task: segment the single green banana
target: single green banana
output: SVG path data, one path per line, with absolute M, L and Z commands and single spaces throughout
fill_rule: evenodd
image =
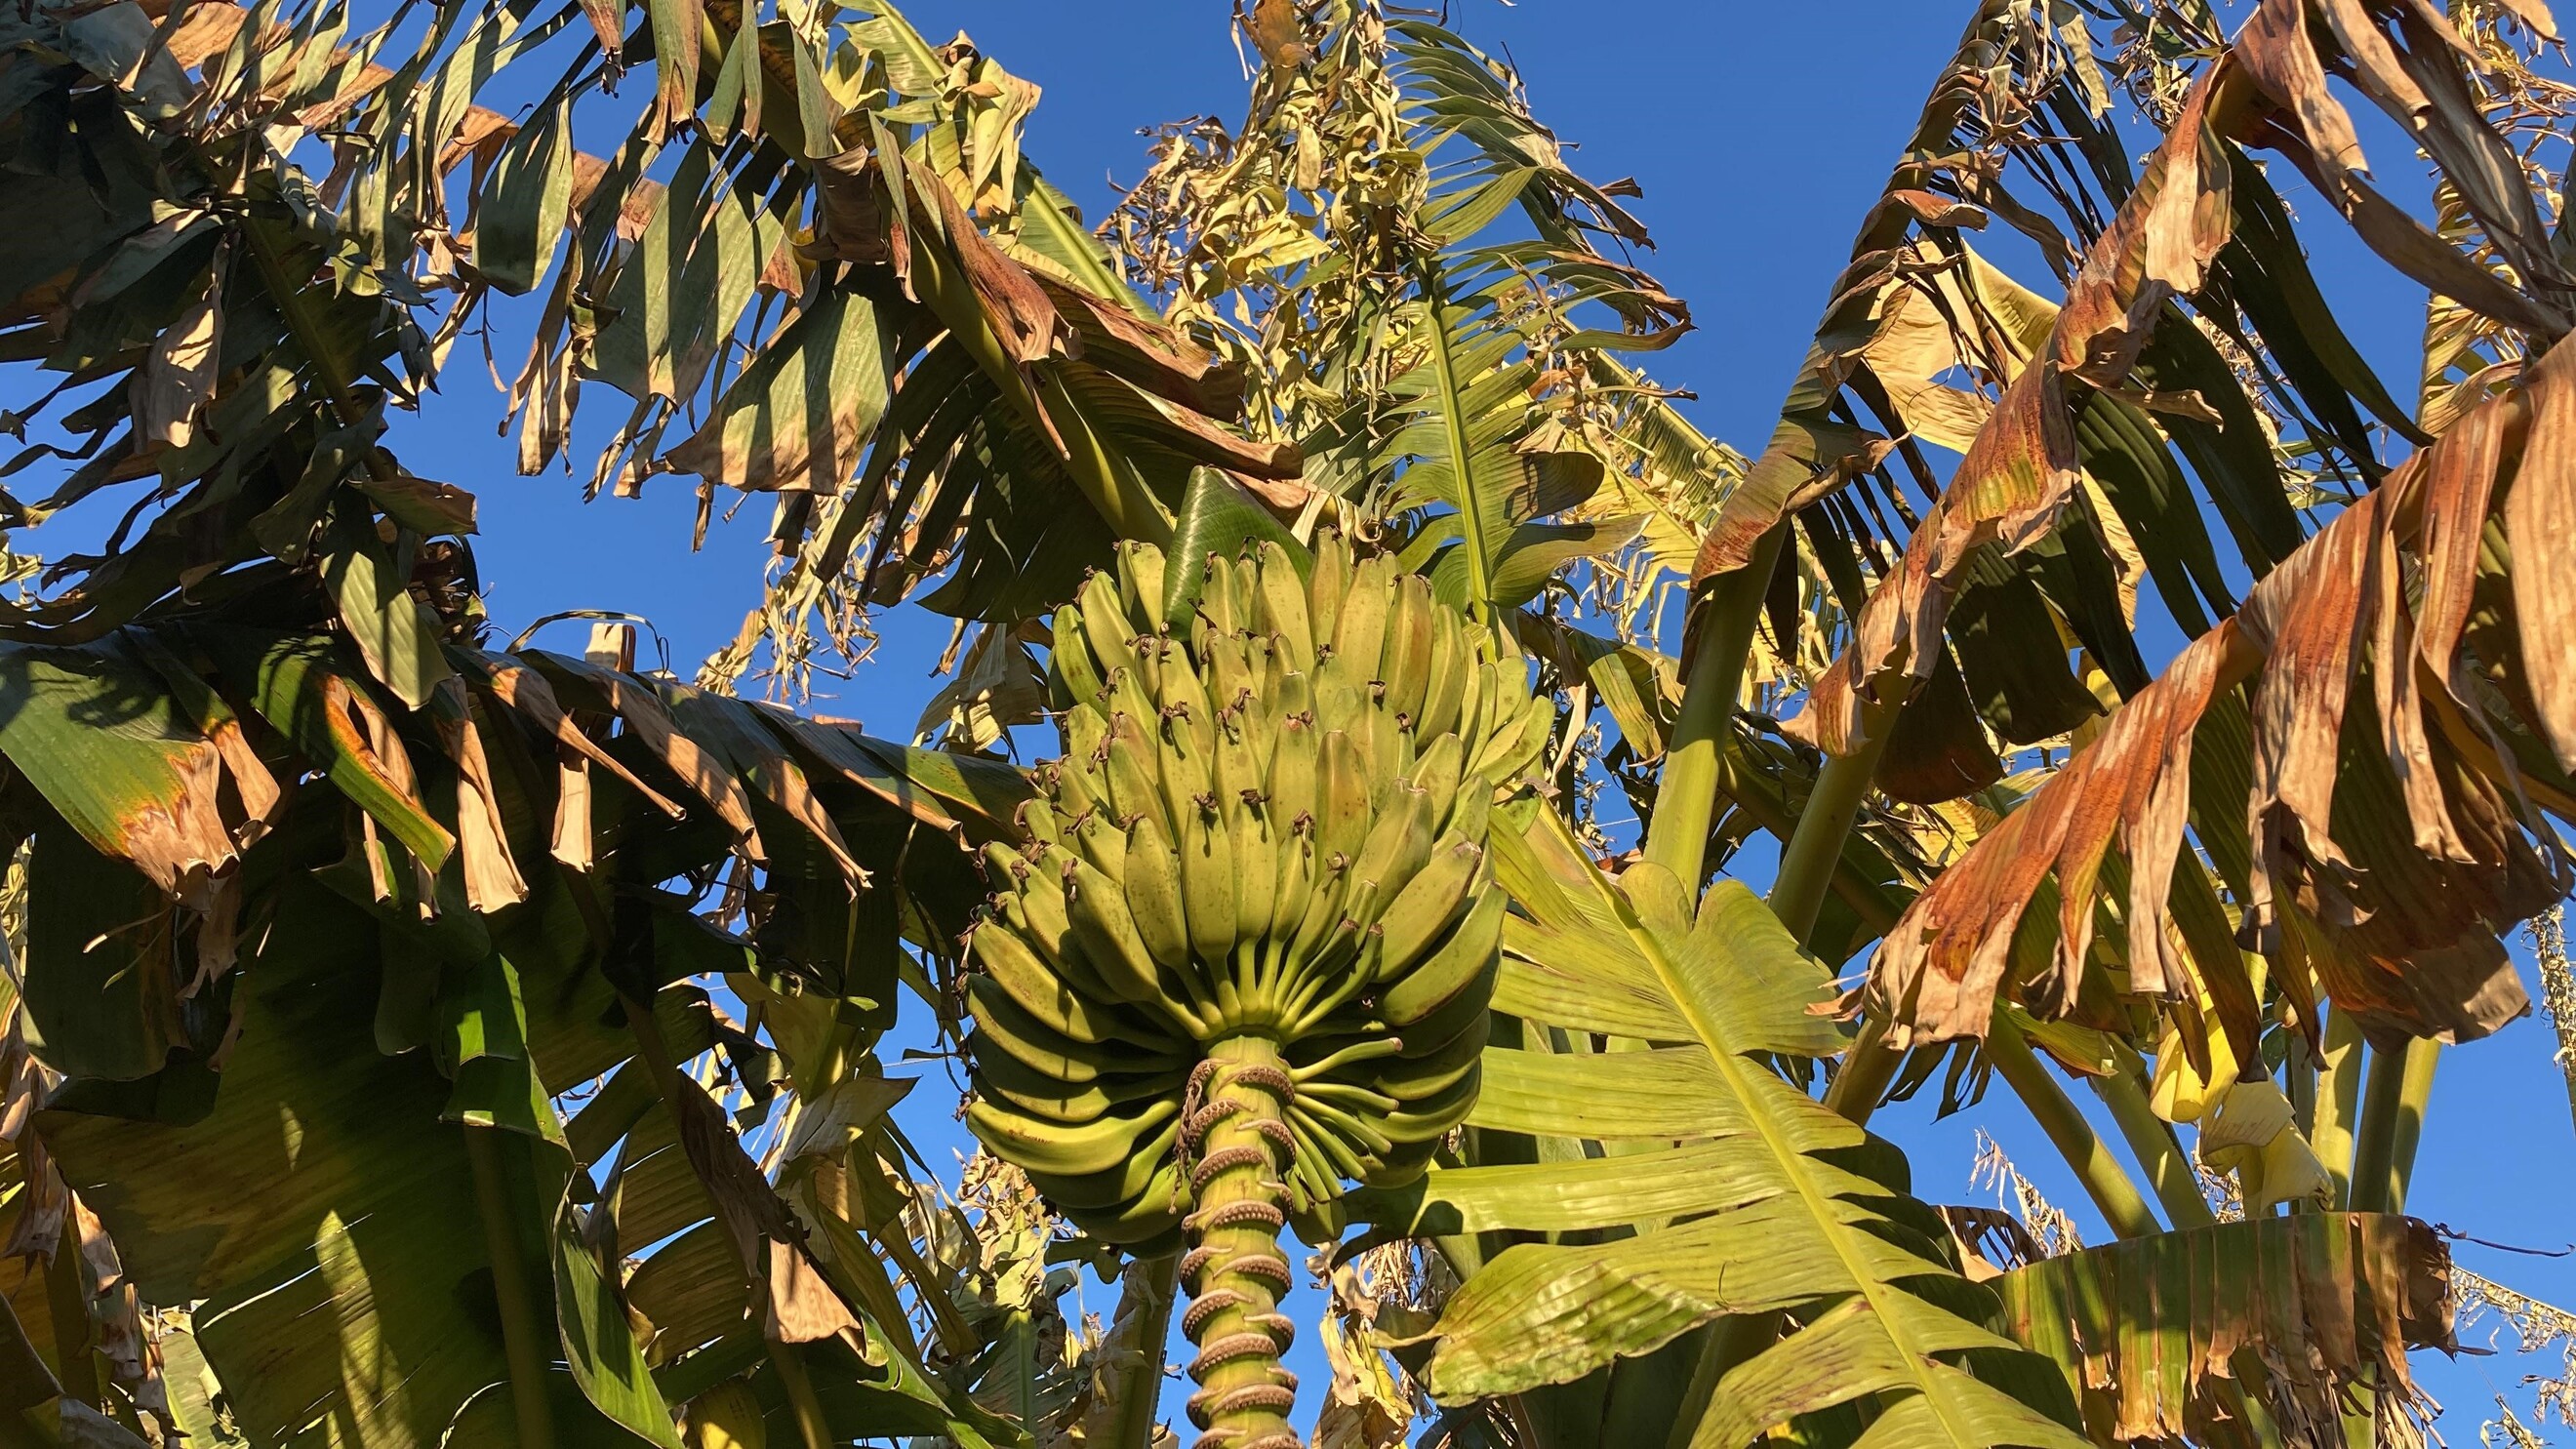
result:
M 1136 1143 L 1120 1161 L 1094 1173 L 1062 1174 L 1033 1169 L 1030 1177 L 1048 1197 L 1061 1206 L 1074 1209 L 1111 1209 L 1133 1204 L 1146 1194 L 1159 1175 L 1172 1169 L 1172 1149 L 1182 1125 L 1176 1116 L 1151 1136 Z
M 1241 634 L 1208 630 L 1195 646 L 1208 674 L 1207 692 L 1220 727 L 1257 703 L 1248 638 Z
M 1132 716 L 1122 713 L 1116 717 L 1102 768 L 1110 802 L 1122 822 L 1138 817 L 1151 816 L 1169 832 L 1172 821 L 1170 804 L 1162 783 L 1159 753 Z
M 1383 682 L 1380 667 L 1388 613 L 1392 602 L 1388 568 L 1380 556 L 1363 563 L 1342 605 L 1335 635 L 1333 663 L 1356 682 Z
M 1177 1044 L 1148 1037 L 1129 1043 L 1089 1045 L 1079 1043 L 1043 1025 L 1013 1002 L 1000 985 L 981 975 L 968 975 L 964 982 L 983 1045 L 1009 1053 L 1033 1070 L 1078 1086 L 1095 1080 L 1105 1072 L 1141 1072 L 1186 1067 Z
M 1499 726 L 1473 760 L 1469 772 L 1497 785 L 1525 773 L 1546 749 L 1554 722 L 1554 703 L 1547 696 L 1532 696 L 1521 710 L 1516 724 L 1508 721 Z
M 1131 1039 L 1144 1028 L 1131 1014 L 1117 1010 L 1112 1003 L 1089 1001 L 1012 931 L 988 921 L 969 937 L 973 958 L 1031 1017 L 1074 1042 L 1089 1045 Z
M 1131 720 L 1139 734 L 1152 738 L 1152 727 L 1160 717 L 1160 706 L 1155 695 L 1147 684 L 1148 677 L 1136 658 L 1132 657 L 1124 662 L 1106 667 L 1105 676 L 1108 684 L 1107 703 L 1112 715 L 1109 732 L 1113 738 L 1120 733 L 1119 719 Z
M 1123 610 L 1139 622 L 1161 619 L 1164 608 L 1166 563 L 1159 549 L 1133 541 L 1125 541 L 1119 546 L 1121 566 L 1114 571 L 1118 575 Z
M 1076 1086 L 1039 1073 L 1006 1052 L 980 1053 L 971 1064 L 976 1090 L 1005 1098 L 1025 1112 L 1070 1124 L 1086 1122 L 1113 1109 L 1153 1097 L 1169 1095 L 1185 1086 L 1186 1073 L 1166 1072 L 1134 1076 L 1106 1075 Z
M 1178 1115 L 1179 1102 L 1169 1097 L 1149 1101 L 1135 1111 L 1105 1114 L 1086 1124 L 1066 1125 L 1025 1114 L 993 1100 L 979 1097 L 969 1103 L 966 1120 L 971 1130 L 996 1153 L 1028 1169 L 1071 1178 L 1121 1169 L 1138 1149 Z
M 1272 900 L 1272 915 L 1260 937 L 1259 968 L 1254 978 L 1256 992 L 1267 1000 L 1273 1000 L 1300 923 L 1313 906 L 1318 890 L 1313 847 L 1302 835 L 1282 829 L 1277 832 L 1276 848 L 1279 864 Z
M 1265 782 L 1277 741 L 1277 725 L 1284 717 L 1279 700 L 1283 678 L 1274 667 L 1274 642 L 1269 636 L 1251 635 L 1241 641 L 1246 651 L 1249 688 L 1247 702 L 1234 718 L 1233 725 L 1251 751 L 1256 784 Z
M 1219 634 L 1230 634 L 1249 626 L 1252 616 L 1244 605 L 1241 586 L 1234 576 L 1234 565 L 1219 557 L 1208 557 L 1208 581 L 1198 597 L 1198 611 Z
M 1445 823 L 1460 792 L 1465 754 L 1463 747 L 1455 736 L 1442 735 L 1418 752 L 1407 777 L 1410 782 L 1429 796 L 1429 818 L 1435 829 Z M 1489 792 L 1489 787 L 1479 780 L 1477 788 Z
M 1189 809 L 1176 838 L 1185 911 L 1195 959 L 1212 965 L 1228 961 L 1236 936 L 1238 917 L 1233 838 L 1211 796 L 1209 807 Z
M 1278 838 L 1267 803 L 1266 781 L 1243 730 L 1221 730 L 1216 755 L 1216 780 L 1219 817 L 1228 835 L 1235 913 L 1230 929 L 1232 941 L 1257 943 L 1270 922 L 1278 877 Z
M 1316 808 L 1316 770 L 1324 743 L 1324 728 L 1314 720 L 1314 703 L 1306 694 L 1306 676 L 1296 673 L 1281 679 L 1275 728 L 1270 745 L 1270 757 L 1262 765 L 1262 791 L 1283 828 L 1305 836 L 1313 833 Z
M 1319 796 L 1320 736 L 1312 721 L 1292 712 L 1281 719 L 1265 779 L 1264 811 L 1269 820 L 1277 859 L 1277 886 L 1270 925 L 1278 934 L 1280 925 L 1292 930 L 1304 907 L 1304 893 L 1313 881 L 1313 852 Z
M 1511 692 L 1506 687 L 1506 676 L 1501 666 L 1490 660 L 1483 660 L 1473 668 L 1467 696 L 1462 702 L 1459 725 L 1453 732 L 1464 740 L 1481 742 L 1487 738 L 1494 724 L 1495 716 L 1504 709 L 1518 707 L 1507 704 Z
M 1256 564 L 1250 556 L 1239 555 L 1226 561 L 1224 567 L 1228 577 L 1228 595 L 1231 612 L 1230 629 L 1244 633 L 1256 630 L 1260 589 Z
M 1387 1033 L 1380 1022 L 1364 1022 L 1362 1030 L 1344 1036 L 1301 1039 L 1291 1057 L 1290 1075 L 1298 1082 L 1330 1078 L 1347 1072 L 1361 1063 L 1402 1055 L 1403 1045 L 1401 1039 Z M 1396 1103 L 1390 1098 L 1384 1105 L 1391 1109 Z
M 1104 684 L 1104 699 L 1093 706 L 1069 711 L 1060 718 L 1066 738 L 1066 760 L 1090 772 L 1090 778 L 1097 780 L 1100 761 L 1104 758 L 1111 720 L 1110 707 L 1106 701 Z
M 1346 869 L 1355 859 L 1369 832 L 1371 787 L 1366 764 L 1346 731 L 1329 728 L 1321 743 L 1320 807 L 1316 816 L 1315 841 L 1321 863 L 1329 870 Z
M 1378 981 L 1400 981 L 1467 913 L 1484 886 L 1482 894 L 1493 895 L 1483 848 L 1467 838 L 1452 833 L 1433 847 L 1425 863 L 1390 901 L 1384 915 Z
M 1380 677 L 1386 685 L 1386 708 L 1409 727 L 1418 720 L 1429 684 L 1433 649 L 1432 636 L 1436 624 L 1429 580 L 1418 574 L 1408 574 L 1401 578 L 1386 632 Z
M 1369 706 L 1365 681 L 1355 681 L 1328 658 L 1309 680 L 1310 710 L 1322 730 L 1343 729 Z
M 1398 727 L 1391 713 L 1377 703 L 1362 707 L 1344 728 L 1363 761 L 1369 783 L 1368 808 L 1372 813 L 1384 811 L 1411 772 L 1411 742 Z
M 1496 971 L 1507 895 L 1489 887 L 1478 891 L 1471 909 L 1422 959 L 1384 985 L 1378 996 L 1378 1014 L 1399 1033 L 1433 1014 Z
M 1166 818 L 1172 826 L 1175 842 L 1183 839 L 1190 817 L 1214 808 L 1217 803 L 1213 732 L 1203 739 L 1185 719 L 1166 719 L 1160 732 L 1160 758 Z
M 1433 821 L 1431 828 L 1435 835 L 1457 834 L 1471 840 L 1488 839 L 1490 827 L 1489 818 L 1494 807 L 1492 789 L 1471 778 L 1462 783 L 1462 788 L 1446 818 Z
M 1076 605 L 1059 606 L 1052 619 L 1052 637 L 1059 642 L 1052 655 L 1055 665 L 1049 672 L 1054 701 L 1058 709 L 1068 711 L 1097 704 L 1108 689 L 1097 658 L 1082 642 L 1082 610 Z
M 1172 738 L 1185 728 L 1194 750 L 1203 757 L 1214 749 L 1217 727 L 1215 713 L 1217 702 L 1212 699 L 1198 669 L 1189 666 L 1198 661 L 1175 658 L 1164 668 L 1158 698 L 1166 738 Z M 1186 651 L 1187 646 L 1175 645 L 1175 655 Z
M 1287 668 L 1309 674 L 1315 666 L 1315 638 L 1305 583 L 1295 570 L 1284 549 L 1274 541 L 1260 544 L 1259 601 L 1255 626 L 1278 637 Z
M 1097 805 L 1082 815 L 1068 837 L 1068 843 L 1075 852 L 1124 890 L 1127 882 L 1127 833 L 1119 827 L 1111 811 L 1104 805 Z
M 1086 578 L 1076 598 L 1083 627 L 1076 636 L 1056 635 L 1058 649 L 1077 641 L 1088 648 L 1095 661 L 1094 671 L 1106 684 L 1112 667 L 1132 665 L 1138 660 L 1137 639 L 1146 632 L 1141 621 L 1149 616 L 1129 614 L 1120 597 L 1120 583 L 1114 573 L 1095 572 Z
M 1279 855 L 1285 850 L 1302 850 L 1301 842 L 1281 839 L 1265 806 L 1238 802 L 1226 812 L 1236 912 L 1233 930 L 1235 942 L 1256 947 L 1271 924 L 1276 905 L 1280 871 Z
M 1351 579 L 1352 561 L 1348 542 L 1339 531 L 1320 534 L 1314 546 L 1315 561 L 1307 579 L 1309 622 L 1319 667 L 1327 650 L 1336 645 L 1341 609 Z
M 1467 631 L 1446 627 L 1433 630 L 1427 683 L 1412 726 L 1419 737 L 1432 737 L 1453 732 L 1471 675 L 1473 659 Z
M 1179 861 L 1172 842 L 1154 816 L 1140 818 L 1125 839 L 1129 865 L 1126 892 L 1128 909 L 1153 961 L 1176 973 L 1186 973 L 1191 962 L 1191 945 L 1183 900 Z

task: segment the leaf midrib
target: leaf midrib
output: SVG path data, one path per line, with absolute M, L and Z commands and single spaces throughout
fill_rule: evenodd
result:
M 1471 613 L 1481 621 L 1490 615 L 1492 586 L 1488 565 L 1487 530 L 1471 469 L 1470 443 L 1461 411 L 1463 402 L 1448 330 L 1447 306 L 1436 260 L 1424 263 L 1421 282 L 1434 367 L 1439 381 L 1439 415 L 1455 489 L 1469 574 Z
M 1591 882 L 1620 922 L 1621 929 L 1652 964 L 1666 992 L 1715 1061 L 1729 1088 L 1745 1103 L 1753 1128 L 1784 1172 L 1875 1317 L 1903 1356 L 1907 1375 L 1954 1443 L 1974 1449 L 1979 1441 L 1954 1420 L 1947 1404 L 1923 1366 L 1928 1355 L 1908 1342 L 1885 1299 L 1892 1290 L 1876 1278 L 1849 1243 L 1849 1230 L 1802 1170 L 1807 1156 L 1792 1145 L 1771 1111 L 1746 1078 L 1747 1067 L 1695 1003 L 1675 965 L 1653 934 L 1638 921 L 1632 904 L 1609 881 L 1594 872 Z

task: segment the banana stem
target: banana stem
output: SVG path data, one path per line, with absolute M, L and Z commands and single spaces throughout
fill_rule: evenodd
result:
M 2334 1203 L 2350 1202 L 2356 1125 L 2358 1119 L 2364 1055 L 2362 1038 L 2355 1018 L 2348 1012 L 2337 1008 L 2327 1018 L 2323 1040 L 2323 1065 L 2314 1104 L 2315 1119 L 2309 1138 L 2332 1182 Z
M 2130 1178 L 2075 1105 L 2031 1050 L 2020 1029 L 2004 1011 L 1996 1012 L 1984 1047 L 1988 1059 L 2025 1104 L 2075 1173 L 2115 1233 L 2123 1239 L 2153 1236 L 2162 1230 L 2153 1213 Z
M 1861 739 L 1851 753 L 1827 758 L 1782 855 L 1768 900 L 1774 913 L 1802 943 L 1811 932 L 1841 860 L 1843 848 L 1869 790 L 1904 702 L 1901 696 L 1864 705 Z
M 1284 1114 L 1295 1090 L 1278 1044 L 1265 1037 L 1245 1035 L 1220 1040 L 1209 1050 L 1204 1101 L 1184 1126 L 1184 1148 L 1194 1147 L 1195 1209 L 1182 1225 L 1188 1252 L 1179 1265 L 1179 1279 L 1193 1294 L 1182 1328 L 1197 1352 L 1189 1371 L 1201 1388 L 1189 1401 L 1189 1416 L 1202 1430 L 1199 1449 L 1296 1449 L 1303 1442 L 1290 1425 L 1296 1381 L 1279 1363 L 1293 1335 L 1293 1322 L 1277 1310 L 1293 1279 L 1293 1269 L 1278 1245 L 1294 1145 Z
M 2395 1051 L 2372 1050 L 2359 1131 L 2356 1139 L 2350 1198 L 2353 1212 L 2402 1212 L 2420 1137 L 2423 1114 L 2433 1083 L 2440 1045 L 2420 1038 Z
M 1151 1449 L 1156 1425 L 1170 1316 L 1178 1286 L 1179 1254 L 1169 1253 L 1133 1262 L 1125 1274 L 1124 1294 L 1140 1295 L 1132 1345 L 1136 1352 L 1116 1374 L 1111 1391 L 1111 1415 L 1101 1449 Z M 1121 1317 L 1126 1317 L 1126 1301 L 1122 1294 Z
M 552 1449 L 555 1439 L 546 1383 L 551 1354 L 538 1330 L 535 1296 L 521 1249 L 513 1231 L 496 1137 L 502 1129 L 468 1125 L 461 1128 L 494 1281 L 518 1439 L 523 1449 Z
M 2109 1077 L 2090 1079 L 2094 1091 L 2104 1101 L 2137 1161 L 2145 1170 L 2156 1198 L 2177 1230 L 2214 1224 L 2217 1220 L 2170 1125 L 2154 1113 L 2142 1082 L 2142 1063 L 2124 1052 L 2119 1070 Z
M 1689 673 L 1656 793 L 1656 806 L 1643 848 L 1643 859 L 1667 867 L 1694 890 L 1704 873 L 1706 849 L 1720 776 L 1720 748 L 1735 709 L 1761 604 L 1791 526 L 1784 520 L 1763 537 L 1744 568 L 1721 579 L 1712 591 L 1700 637 L 1692 643 Z
M 1719 757 L 1720 790 L 1754 823 L 1785 847 L 1795 834 L 1797 818 L 1764 798 L 1760 792 L 1745 785 L 1742 773 L 1748 767 L 1740 750 L 1722 748 Z M 1892 931 L 1901 914 L 1901 904 L 1889 900 L 1880 889 L 1846 854 L 1838 861 L 1833 883 L 1835 890 L 1865 926 L 1882 936 Z
M 1824 1098 L 1825 1105 L 1857 1124 L 1865 1127 L 1908 1054 L 1887 1045 L 1885 1020 L 1872 1016 L 1866 1020 L 1845 1055 Z

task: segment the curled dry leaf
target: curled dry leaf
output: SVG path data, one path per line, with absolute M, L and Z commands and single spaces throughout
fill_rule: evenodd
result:
M 528 887 L 519 872 L 508 845 L 502 804 L 497 797 L 489 764 L 461 678 L 452 675 L 440 683 L 432 704 L 439 742 L 456 769 L 456 802 L 457 834 L 468 901 L 475 910 L 489 913 L 527 899 Z
M 2242 968 L 2241 959 L 2186 954 L 2173 943 L 2167 898 L 2188 812 L 2212 829 L 2233 829 L 2235 801 L 2192 796 L 2193 746 L 2212 721 L 2228 721 L 2201 745 L 2241 753 L 2252 787 L 2242 804 L 2254 847 L 2244 926 L 2297 994 L 2331 996 L 2376 1036 L 2482 1037 L 2529 1008 L 2498 935 L 2556 900 L 2569 871 L 2540 805 L 2565 816 L 2574 803 L 2516 764 L 2512 731 L 2549 741 L 2561 767 L 2576 765 L 2576 566 L 2558 543 L 2576 497 L 2576 361 L 2554 354 L 2356 502 L 2252 590 L 2241 613 L 2191 644 L 2162 677 L 2117 712 L 2100 735 L 1921 895 L 1881 948 L 1868 988 L 1905 1040 L 1981 1036 L 2007 979 L 2012 938 L 2042 878 L 2055 873 L 2062 903 L 2054 973 L 2009 987 L 2038 1006 L 2071 1003 L 2090 939 L 2096 879 L 2115 840 L 2129 862 L 2128 950 L 2131 989 L 2161 993 Z M 2501 585 L 2479 550 L 2498 509 L 2513 556 L 2511 629 L 2469 638 L 2480 583 Z
M 188 306 L 154 343 L 144 365 L 133 374 L 134 409 L 138 439 L 184 448 L 195 435 L 199 411 L 212 399 L 222 347 L 224 249 L 221 244 L 203 296 Z
M 2372 1378 L 2390 1390 L 2376 1395 L 2376 1445 L 2421 1444 L 2410 1417 L 2429 1408 L 2406 1370 L 2409 1347 L 2454 1348 L 2449 1254 L 2431 1227 L 2391 1214 L 2312 1213 L 2231 1221 L 2040 1259 L 1991 1280 L 2003 1300 L 2006 1331 L 2054 1359 L 2077 1390 L 2094 1442 L 2233 1442 L 2211 1436 L 2213 1423 L 2227 1416 L 2212 1382 L 2237 1380 L 2236 1356 L 2249 1354 L 2269 1372 L 2246 1386 L 2266 1391 L 2283 1444 L 2343 1444 L 2345 1405 L 2354 1386 Z
M 2001 189 L 2010 153 L 2029 146 L 2056 148 L 2061 138 L 2036 134 L 2028 122 L 2044 109 L 2048 91 L 2076 76 L 2063 34 L 2038 21 L 2031 0 L 1983 0 L 1922 110 L 1913 135 L 1851 245 L 1850 264 L 1834 282 L 1810 352 L 1782 408 L 1778 428 L 1702 539 L 1693 577 L 1703 579 L 1745 567 L 1760 539 L 1784 518 L 1877 466 L 1889 443 L 1864 429 L 1835 419 L 1831 405 L 1847 384 L 1876 370 L 1864 352 L 1904 293 L 1908 236 L 1955 247 L 1961 230 L 1982 228 L 1996 214 L 2027 234 L 2047 226 Z M 1968 198 L 1964 203 L 1925 189 L 1935 182 Z M 2053 243 L 2043 242 L 2055 255 L 2066 245 L 2049 227 Z
M 1973 552 L 1993 543 L 2013 551 L 2040 541 L 2076 488 L 2079 476 L 2067 388 L 2069 378 L 2108 387 L 2125 379 L 2167 299 L 2197 289 L 2229 232 L 2229 167 L 2208 115 L 2215 85 L 2204 80 L 2147 169 L 2140 185 L 2084 260 L 2045 344 L 2011 382 L 1974 438 L 1934 512 L 1912 535 L 1895 576 L 1872 593 L 1855 625 L 1853 642 L 1817 682 L 1791 730 L 1837 755 L 1857 746 L 1866 698 L 1931 677 L 1944 656 L 1939 637 L 1959 576 Z

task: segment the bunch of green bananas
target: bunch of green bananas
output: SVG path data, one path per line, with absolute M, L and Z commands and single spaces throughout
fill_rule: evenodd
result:
M 1482 850 L 1489 806 L 1544 748 L 1553 707 L 1530 693 L 1521 661 L 1498 658 L 1486 630 L 1433 601 L 1427 581 L 1378 556 L 1353 564 L 1337 536 L 1327 534 L 1305 579 L 1278 545 L 1213 568 L 1186 639 L 1160 629 L 1163 558 L 1149 545 L 1125 545 L 1116 575 L 1096 574 L 1055 618 L 1052 672 L 1069 753 L 1040 771 L 1042 794 L 1023 815 L 1031 845 L 987 851 L 997 910 L 973 935 L 974 1129 L 1090 1232 L 1134 1244 L 1170 1231 L 1188 1204 L 1175 1167 L 1183 1091 L 1210 1043 L 1250 1033 L 1277 1041 L 1290 1063 L 1297 1205 L 1337 1195 L 1342 1178 L 1384 1185 L 1417 1172 L 1472 1099 L 1503 909 Z
M 1211 559 L 1187 630 L 1164 628 L 1164 558 L 1135 543 L 1055 616 L 1051 673 L 1067 747 L 1023 816 L 1030 843 L 987 851 L 996 906 L 972 937 L 972 1129 L 1090 1234 L 1147 1251 L 1187 1243 L 1193 1340 L 1216 1339 L 1201 1355 L 1201 1422 L 1280 1396 L 1284 1371 L 1231 1372 L 1266 1333 L 1284 1348 L 1286 1320 L 1271 1312 L 1290 1277 L 1274 1243 L 1286 1213 L 1330 1200 L 1347 1180 L 1383 1185 L 1416 1175 L 1474 1102 L 1505 903 L 1483 849 L 1489 812 L 1545 750 L 1554 708 L 1487 628 L 1434 601 L 1428 581 L 1325 535 L 1306 567 L 1274 543 L 1243 559 Z M 1277 1437 L 1237 1426 L 1219 1439 L 1243 1447 Z

